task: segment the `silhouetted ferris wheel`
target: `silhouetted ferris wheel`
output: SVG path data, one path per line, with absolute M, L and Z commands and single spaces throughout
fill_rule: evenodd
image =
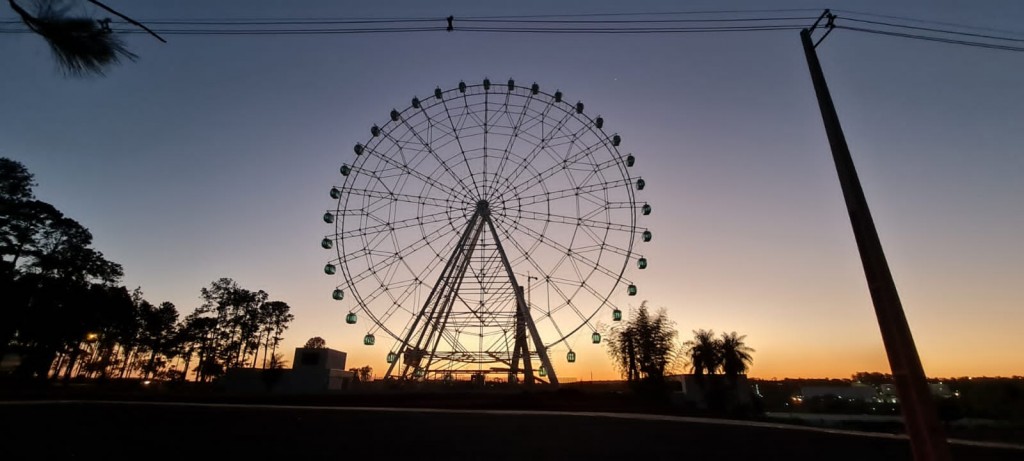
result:
M 565 345 L 567 362 L 577 359 L 570 340 L 577 333 L 590 335 L 589 342 L 600 343 L 595 316 L 604 311 L 615 321 L 622 317 L 616 301 L 637 294 L 637 287 L 624 276 L 629 268 L 646 269 L 647 259 L 636 254 L 635 242 L 652 240 L 651 232 L 637 226 L 637 216 L 651 213 L 649 204 L 639 204 L 634 194 L 645 187 L 645 180 L 629 175 L 635 156 L 619 153 L 620 136 L 605 134 L 603 118 L 586 116 L 583 103 L 566 103 L 561 92 L 546 93 L 536 84 L 520 87 L 512 80 L 497 86 L 485 79 L 482 84 L 435 90 L 430 98 L 413 98 L 409 108 L 391 111 L 387 122 L 371 127 L 369 141 L 354 146 L 354 158 L 340 167 L 340 183 L 329 191 L 336 204 L 322 218 L 336 228 L 322 240 L 323 248 L 336 250 L 324 271 L 341 277 L 332 297 L 348 305 L 347 323 L 354 324 L 363 315 L 371 321 L 362 343 L 373 346 L 381 335 L 394 341 L 386 356 L 389 367 L 386 376 L 402 379 L 452 379 L 459 374 L 500 375 L 512 382 L 558 381 L 548 350 L 557 344 Z

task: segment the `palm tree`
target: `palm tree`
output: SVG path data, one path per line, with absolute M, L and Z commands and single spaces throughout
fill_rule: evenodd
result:
M 715 339 L 713 330 L 694 330 L 694 339 L 688 341 L 683 344 L 683 353 L 689 358 L 691 370 L 694 374 L 701 376 L 706 372 L 713 375 L 719 368 L 722 363 L 722 357 L 720 350 L 719 341 Z
M 726 375 L 733 378 L 740 374 L 744 374 L 752 363 L 752 354 L 755 350 L 745 345 L 744 341 L 747 335 L 740 336 L 735 332 L 730 333 L 723 333 L 718 341 L 722 371 Z
M 24 24 L 32 31 L 43 37 L 50 46 L 59 65 L 66 74 L 73 76 L 102 75 L 106 69 L 121 62 L 122 59 L 135 60 L 137 56 L 127 50 L 123 42 L 110 27 L 110 19 L 97 20 L 87 17 L 74 16 L 69 14 L 70 7 L 62 0 L 38 0 L 35 13 L 30 13 L 14 0 L 8 0 L 10 6 L 19 16 Z M 166 41 L 140 23 L 116 11 L 96 0 L 86 0 L 90 3 L 130 23 L 143 29 L 161 41 Z

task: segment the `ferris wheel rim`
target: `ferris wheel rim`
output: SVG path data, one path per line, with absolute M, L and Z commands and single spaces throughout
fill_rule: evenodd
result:
M 454 88 L 440 92 L 440 98 L 436 93 L 421 100 L 415 98 L 419 106 L 415 103 L 411 104 L 401 111 L 393 110 L 391 119 L 378 126 L 374 125 L 375 134 L 364 144 L 357 144 L 363 151 L 363 155 L 369 155 L 373 153 L 375 148 L 390 137 L 391 130 L 403 124 L 411 130 L 406 114 L 415 111 L 422 111 L 442 105 L 453 95 L 463 98 L 467 97 L 469 91 L 476 91 L 487 86 L 479 83 L 470 85 L 460 85 Z M 632 230 L 628 233 L 629 239 L 624 250 L 621 267 L 617 267 L 614 281 L 610 283 L 610 287 L 597 306 L 587 315 L 580 314 L 581 322 L 564 334 L 550 342 L 545 342 L 546 347 L 554 346 L 565 341 L 590 324 L 594 317 L 610 304 L 609 299 L 613 296 L 614 292 L 624 281 L 629 283 L 625 275 L 634 254 L 634 249 L 636 241 L 637 219 L 636 212 L 629 213 L 630 219 L 628 226 Z M 369 331 L 383 331 L 396 340 L 400 340 L 401 335 L 392 330 L 366 302 L 367 297 L 360 293 L 356 284 L 347 282 L 354 277 L 346 260 L 344 250 L 345 238 L 340 237 L 343 219 L 339 219 L 335 227 L 339 230 L 335 234 L 337 260 L 347 285 L 351 295 L 355 299 L 357 304 L 353 311 L 363 311 L 369 316 L 373 323 Z M 595 127 L 595 119 L 575 108 L 563 98 L 551 93 L 534 88 L 529 88 L 531 94 L 525 95 L 513 93 L 515 89 L 527 90 L 527 87 L 519 86 L 511 89 L 511 83 L 509 91 L 500 91 L 501 84 L 497 91 L 485 90 L 484 94 L 505 95 L 509 97 L 514 96 L 531 100 L 543 97 L 548 99 L 545 103 L 545 109 L 557 108 L 568 117 L 572 117 L 584 121 L 583 126 L 601 139 L 608 140 L 612 138 L 599 127 Z M 473 189 L 466 187 L 461 189 L 453 187 L 443 188 L 441 183 L 425 180 L 421 176 L 422 189 L 435 188 L 439 191 L 448 193 L 454 197 L 464 198 L 464 202 L 473 202 Z M 635 192 L 631 186 L 632 178 L 626 166 L 616 163 L 617 171 L 625 180 L 628 201 L 631 209 L 635 210 L 637 202 Z M 602 142 L 601 147 L 609 150 L 614 154 L 614 158 L 622 158 L 621 152 L 615 146 L 608 142 Z M 489 193 L 485 187 L 485 194 L 500 194 L 514 187 L 511 183 L 503 189 L 499 190 L 492 186 Z M 342 199 L 339 199 L 334 211 L 338 217 L 343 213 Z M 448 222 L 453 224 L 457 218 L 451 216 L 453 210 L 450 206 L 446 211 L 449 216 Z M 341 185 L 341 190 L 345 189 L 352 177 L 346 176 Z M 538 274 L 542 274 L 550 281 L 550 274 L 538 267 Z M 539 184 L 543 191 L 542 195 L 549 193 L 543 180 Z M 425 205 L 425 201 L 421 200 L 415 204 L 421 212 Z M 499 225 L 500 220 L 494 224 L 506 231 L 506 235 L 511 235 L 513 231 L 505 229 L 503 225 Z M 438 164 L 434 171 L 435 172 L 444 165 L 444 160 L 438 159 Z M 534 242 L 531 251 L 541 245 L 542 240 Z M 530 261 L 529 251 L 524 251 L 525 258 L 523 262 Z M 601 266 L 595 263 L 591 268 L 591 274 Z M 453 174 L 459 184 L 464 183 L 466 178 L 459 178 Z M 428 238 L 422 225 L 420 229 L 424 239 Z M 430 282 L 423 280 L 415 280 L 420 285 Z M 508 239 L 518 245 L 513 236 Z M 549 221 L 545 223 L 545 229 L 552 223 Z M 577 225 L 577 229 L 582 226 L 582 222 Z M 346 204 L 350 197 L 345 196 Z M 586 285 L 586 278 L 581 284 Z M 474 97 L 480 93 L 473 93 Z M 397 111 L 398 118 L 394 115 Z M 404 174 L 410 174 L 409 170 Z M 464 216 L 466 210 L 462 210 Z

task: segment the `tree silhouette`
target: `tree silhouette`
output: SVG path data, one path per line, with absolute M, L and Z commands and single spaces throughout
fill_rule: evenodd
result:
M 746 373 L 753 360 L 751 355 L 755 350 L 745 345 L 744 341 L 746 336 L 740 336 L 735 332 L 723 333 L 718 341 L 719 355 L 722 370 L 725 375 L 734 379 L 737 375 Z
M 119 63 L 124 59 L 133 61 L 138 57 L 129 51 L 120 38 L 110 27 L 110 19 L 96 20 L 92 18 L 70 14 L 71 4 L 63 0 L 37 0 L 35 12 L 30 12 L 24 8 L 15 0 L 8 0 L 10 7 L 30 30 L 44 38 L 49 45 L 60 67 L 69 76 L 103 75 L 106 69 Z M 86 0 L 91 4 L 132 24 L 141 28 L 163 42 L 166 41 L 151 30 L 140 23 L 96 0 Z
M 663 379 L 666 368 L 673 358 L 675 348 L 673 343 L 678 333 L 662 308 L 654 316 L 649 314 L 645 301 L 636 311 L 632 312 L 630 318 L 621 325 L 613 328 L 607 341 L 609 353 L 618 368 L 630 382 L 644 381 L 657 382 Z
M 243 288 L 230 278 L 220 278 L 201 290 L 201 298 L 205 301 L 190 317 L 196 318 L 192 322 L 204 329 L 198 333 L 202 344 L 197 350 L 202 364 L 220 363 L 225 368 L 245 366 L 251 362 L 253 367 L 257 363 L 260 346 L 264 351 L 264 369 L 268 357 L 272 357 L 290 321 L 294 318 L 287 303 L 280 301 L 266 301 L 269 295 L 262 290 L 254 291 Z M 197 324 L 198 318 L 210 319 Z
M 271 301 L 266 303 L 266 307 L 268 314 L 266 318 L 265 327 L 270 331 L 264 345 L 264 359 L 266 362 L 267 350 L 268 346 L 271 350 L 271 356 L 276 353 L 276 349 L 282 339 L 282 334 L 287 328 L 289 323 L 294 319 L 294 315 L 290 313 L 290 306 L 286 303 L 282 301 Z
M 123 269 L 92 248 L 92 234 L 83 226 L 46 203 L 35 199 L 33 175 L 19 162 L 0 157 L 0 301 L 0 355 L 13 351 L 23 358 L 16 373 L 19 377 L 56 378 L 149 378 L 168 374 L 161 373 L 176 356 L 184 365 L 177 376 L 185 380 L 189 371 L 195 371 L 196 381 L 210 381 L 228 368 L 257 363 L 261 347 L 264 353 L 264 364 L 274 354 L 290 321 L 294 318 L 287 303 L 267 300 L 269 295 L 262 290 L 248 291 L 229 278 L 218 279 L 200 291 L 205 303 L 178 323 L 178 311 L 169 301 L 155 305 L 145 299 L 140 287 L 131 293 L 118 283 Z M 281 362 L 271 359 L 271 367 Z
M 51 205 L 35 199 L 32 189 L 34 185 L 33 177 L 21 163 L 0 157 L 0 272 L 0 287 L 4 296 L 0 317 L 0 354 L 13 349 L 24 357 L 18 375 L 40 377 L 59 376 L 58 370 L 65 369 L 63 376 L 69 377 L 83 351 L 82 343 L 88 332 L 103 327 L 103 318 L 98 315 L 107 304 L 105 298 L 123 274 L 121 266 L 108 260 L 92 247 L 92 235 L 83 225 L 59 212 Z
M 201 364 L 208 364 L 210 360 L 215 360 L 215 350 L 214 339 L 217 322 L 216 318 L 200 316 L 201 312 L 197 310 L 187 316 L 179 328 L 181 332 L 179 341 L 182 345 L 185 363 L 183 369 L 187 375 L 193 354 L 195 354 L 199 364 L 194 370 L 196 381 L 205 381 L 206 377 L 202 374 L 205 369 Z
M 313 337 L 308 340 L 305 344 L 304 348 L 315 349 L 326 349 L 326 343 L 324 339 L 320 337 Z
M 173 303 L 164 302 L 157 306 L 146 303 L 148 308 L 140 312 L 142 321 L 142 328 L 141 343 L 151 353 L 147 364 L 143 366 L 144 376 L 151 377 L 161 369 L 166 360 L 174 355 L 175 351 L 174 340 L 176 336 L 175 328 L 178 317 L 178 313 Z
M 694 335 L 693 339 L 683 343 L 683 350 L 690 363 L 691 372 L 699 376 L 705 373 L 709 374 L 713 374 L 719 369 L 722 360 L 718 341 L 714 336 L 714 331 L 700 329 L 693 331 Z
M 284 369 L 287 364 L 287 360 L 284 359 L 282 354 L 276 354 L 276 353 L 271 356 L 269 363 L 268 369 Z

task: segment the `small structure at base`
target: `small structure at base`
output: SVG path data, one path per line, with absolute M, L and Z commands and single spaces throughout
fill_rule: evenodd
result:
M 745 375 L 730 376 L 722 375 L 705 375 L 683 374 L 666 376 L 666 381 L 679 383 L 672 397 L 672 403 L 677 406 L 705 410 L 734 412 L 739 411 L 750 411 L 754 405 L 754 396 L 750 385 Z
M 293 362 L 293 369 L 273 369 L 233 368 L 228 370 L 223 380 L 225 388 L 231 392 L 268 392 L 290 394 L 322 393 L 347 390 L 356 379 L 355 373 L 345 370 L 347 353 L 327 348 L 316 349 L 310 348 L 296 348 Z

